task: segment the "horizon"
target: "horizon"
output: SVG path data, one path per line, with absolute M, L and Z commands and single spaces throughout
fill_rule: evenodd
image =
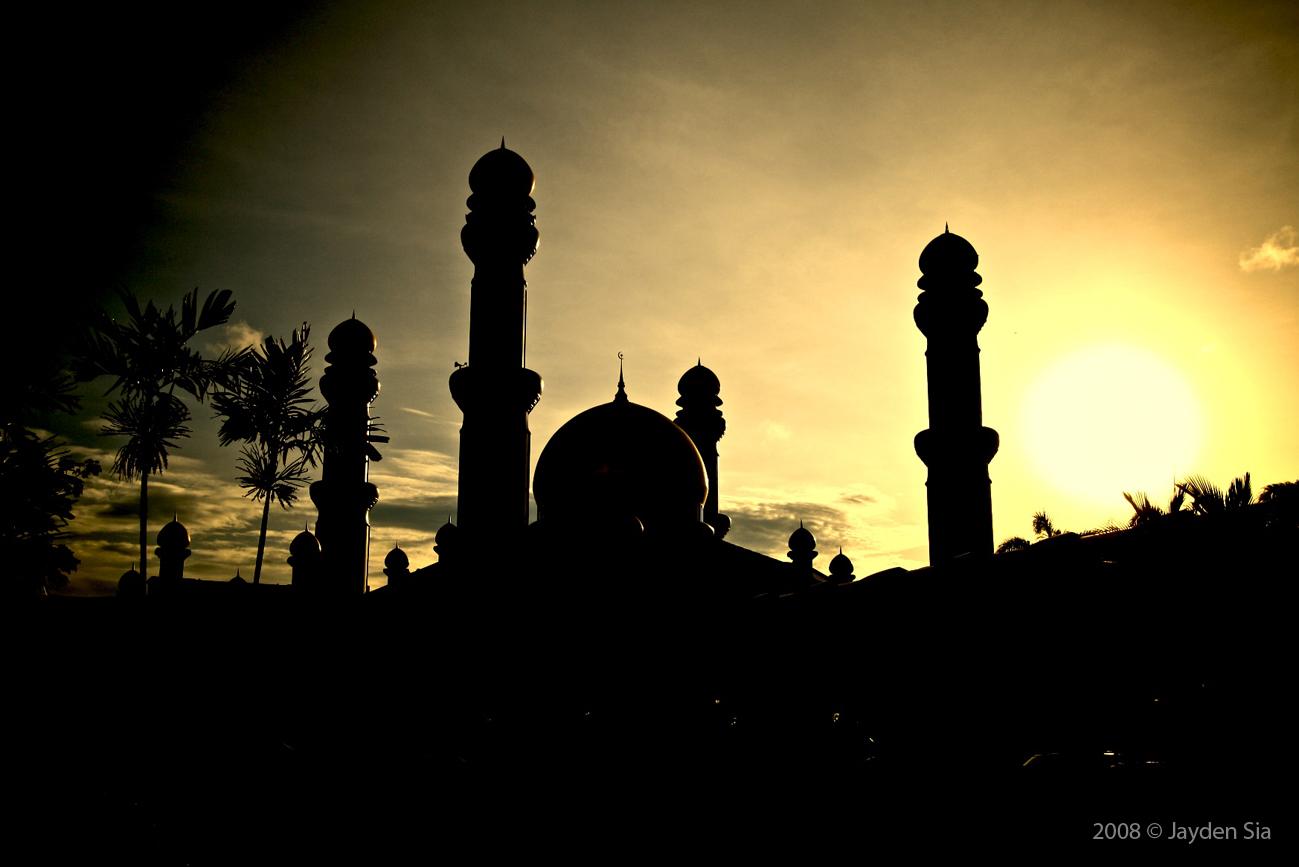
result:
M 1059 528 L 1081 531 L 1128 520 L 1125 490 L 1166 502 L 1174 480 L 1199 473 L 1222 485 L 1249 471 L 1256 487 L 1299 478 L 1299 409 L 1276 397 L 1299 390 L 1299 212 L 1297 12 L 1282 3 L 1232 11 L 1201 4 L 1167 19 L 1160 9 L 1067 5 L 1047 16 L 1023 6 L 819 4 L 820 17 L 769 4 L 734 22 L 718 6 L 602 9 L 495 4 L 488 15 L 455 3 L 366 14 L 357 3 L 324 4 L 273 28 L 214 87 L 192 94 L 195 121 L 174 137 L 139 195 L 149 204 L 114 280 L 166 308 L 191 288 L 231 290 L 238 305 L 228 327 L 193 342 L 207 350 L 313 325 L 315 385 L 329 330 L 352 312 L 375 331 L 381 393 L 372 408 L 393 440 L 370 471 L 381 497 L 371 516 L 370 587 L 383 586 L 382 557 L 399 541 L 416 567 L 433 561 L 432 534 L 454 509 L 459 415 L 445 384 L 454 362 L 466 360 L 470 263 L 459 247 L 469 167 L 501 137 L 534 168 L 540 248 L 529 267 L 528 363 L 547 384 L 531 419 L 533 468 L 550 435 L 579 411 L 611 400 L 623 352 L 629 398 L 673 417 L 677 378 L 699 359 L 719 375 L 727 432 L 719 445 L 721 511 L 733 518 L 730 540 L 783 559 L 785 541 L 802 519 L 817 537 L 821 570 L 841 545 L 860 575 L 928 564 L 924 470 L 911 441 L 926 424 L 925 340 L 912 321 L 920 252 L 946 222 L 976 248 L 990 317 L 980 336 L 984 424 L 1001 432 L 1001 450 L 990 466 L 995 540 L 1030 535 L 1031 514 L 1045 509 Z M 250 577 L 261 510 L 234 484 L 236 450 L 217 447 L 210 406 L 202 406 L 166 473 L 150 479 L 150 541 L 174 511 L 194 538 L 188 577 Z M 108 467 L 118 441 L 97 436 L 104 381 L 88 385 L 81 413 L 55 428 L 76 453 L 108 458 L 76 507 L 69 545 L 82 560 L 70 592 L 109 592 L 137 552 L 138 483 L 111 482 Z M 263 581 L 287 583 L 287 543 L 316 512 L 305 495 L 293 511 L 273 507 Z

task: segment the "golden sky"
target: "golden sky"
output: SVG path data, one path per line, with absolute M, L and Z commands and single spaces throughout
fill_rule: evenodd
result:
M 1176 476 L 1200 472 L 1222 484 L 1248 470 L 1260 486 L 1299 477 L 1299 74 L 1299 14 L 1292 3 L 670 3 L 466 3 L 336 3 L 305 14 L 237 65 L 195 108 L 197 120 L 158 168 L 150 220 L 139 228 L 126 284 L 165 304 L 194 286 L 234 291 L 237 323 L 209 342 L 288 332 L 305 318 L 318 341 L 353 310 L 379 334 L 380 414 L 393 441 L 371 473 L 382 498 L 373 515 L 371 586 L 382 584 L 382 555 L 399 540 L 417 566 L 432 561 L 431 534 L 453 508 L 459 415 L 446 387 L 453 363 L 467 356 L 469 264 L 459 245 L 469 167 L 502 137 L 534 166 L 541 248 L 529 268 L 528 365 L 543 375 L 546 392 L 531 418 L 534 463 L 550 434 L 579 410 L 611 399 L 621 350 L 631 399 L 672 415 L 677 377 L 699 357 L 720 376 L 728 431 L 720 445 L 721 509 L 734 519 L 732 540 L 783 558 L 785 539 L 801 518 L 817 536 L 823 566 L 841 544 L 861 574 L 927 562 L 924 470 L 911 442 L 926 425 L 924 339 L 912 322 L 919 250 L 948 223 L 978 249 L 990 317 L 981 335 L 984 422 L 1002 435 L 992 468 L 995 538 L 1030 534 L 1029 516 L 1040 509 L 1074 531 L 1127 520 L 1126 489 L 1166 500 Z M 187 575 L 215 578 L 251 573 L 260 507 L 238 496 L 233 450 L 218 449 L 208 409 L 198 409 L 194 433 L 151 487 L 157 527 L 177 509 L 195 540 Z M 100 481 L 87 490 L 76 524 L 82 590 L 116 578 L 134 558 L 135 486 Z M 265 577 L 287 581 L 287 540 L 315 515 L 309 502 L 273 516 Z M 112 450 L 88 419 L 77 439 L 82 449 Z

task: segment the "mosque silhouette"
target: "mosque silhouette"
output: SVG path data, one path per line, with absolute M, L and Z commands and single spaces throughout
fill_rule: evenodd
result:
M 499 814 L 502 794 L 557 785 L 526 804 L 546 816 L 607 815 L 614 802 L 660 807 L 659 791 L 700 807 L 716 797 L 747 798 L 759 818 L 813 805 L 827 780 L 875 804 L 960 790 L 962 817 L 1031 815 L 1036 823 L 996 828 L 998 835 L 1064 833 L 1081 842 L 1092 820 L 1145 819 L 1183 807 L 1226 821 L 1275 816 L 1265 783 L 1286 775 L 1285 647 L 1292 597 L 1275 564 L 1293 562 L 1299 532 L 1263 509 L 1232 521 L 1186 520 L 1092 536 L 1066 534 L 994 557 L 989 466 L 1000 440 L 982 421 L 978 334 L 988 315 L 972 244 L 945 229 L 921 252 L 915 324 L 927 339 L 929 426 L 914 438 L 927 472 L 930 566 L 858 577 L 842 552 L 820 573 L 812 530 L 791 526 L 788 563 L 731 543 L 717 447 L 725 432 L 719 377 L 700 363 L 681 374 L 675 419 L 636 403 L 620 372 L 611 400 L 575 415 L 545 443 L 531 481 L 529 414 L 541 396 L 541 375 L 525 367 L 526 266 L 538 248 L 532 168 L 503 143 L 473 166 L 462 244 L 473 264 L 468 363 L 450 375 L 450 392 L 462 412 L 457 520 L 436 532 L 437 563 L 413 566 L 400 548 L 386 555 L 387 586 L 367 593 L 368 515 L 380 495 L 367 474 L 382 442 L 368 411 L 379 390 L 374 332 L 354 317 L 333 329 L 320 386 L 329 412 L 322 478 L 310 487 L 319 521 L 290 545 L 291 587 L 184 579 L 190 536 L 175 520 L 158 533 L 159 574 L 147 588 L 139 574 L 124 575 L 117 600 L 49 605 L 39 628 L 64 679 L 19 683 L 70 743 L 90 707 L 106 749 L 76 749 L 39 767 L 96 784 L 110 811 L 98 831 L 129 839 L 165 835 L 177 852 L 214 837 L 209 816 L 237 811 L 260 829 L 354 826 L 366 792 L 380 799 L 383 828 L 435 826 L 452 834 L 460 822 Z M 77 655 L 86 648 L 112 649 L 113 669 L 101 677 Z M 1009 779 L 1019 796 L 988 796 Z M 530 486 L 538 519 L 529 523 Z
M 538 248 L 532 168 L 503 143 L 476 162 L 469 175 L 469 213 L 460 239 L 475 268 L 471 289 L 469 359 L 450 376 L 450 393 L 462 412 L 457 523 L 448 522 L 436 532 L 437 563 L 414 569 L 399 546 L 385 557 L 386 592 L 406 593 L 476 574 L 558 568 L 574 574 L 605 570 L 610 562 L 634 562 L 663 574 L 689 573 L 704 595 L 738 601 L 764 594 L 796 593 L 855 581 L 851 560 L 841 551 L 828 562 L 828 574 L 815 570 L 816 538 L 802 523 L 790 534 L 787 563 L 726 541 L 731 519 L 720 511 L 718 444 L 726 430 L 719 377 L 700 362 L 679 377 L 676 420 L 630 400 L 621 368 L 613 400 L 582 412 L 559 428 L 543 448 L 530 480 L 531 437 L 527 418 L 542 396 L 542 376 L 525 367 L 527 288 L 524 270 Z M 982 426 L 977 335 L 987 318 L 976 252 L 969 242 L 946 229 L 923 250 L 915 322 L 928 339 L 930 427 L 916 436 L 915 450 L 929 468 L 930 553 L 933 563 L 993 553 L 989 464 L 999 445 L 996 431 Z M 290 545 L 291 584 L 299 594 L 342 597 L 368 593 L 369 513 L 381 494 L 368 479 L 368 462 L 380 458 L 368 408 L 379 392 L 375 334 L 354 316 L 332 330 L 320 389 L 329 404 L 322 478 L 310 487 L 319 515 L 316 533 L 305 530 Z M 159 572 L 148 593 L 196 592 L 196 582 L 183 579 L 183 563 L 190 554 L 187 528 L 174 519 L 158 535 Z M 143 595 L 144 579 L 132 569 L 119 582 L 119 596 Z M 529 523 L 529 489 L 536 501 L 537 521 Z

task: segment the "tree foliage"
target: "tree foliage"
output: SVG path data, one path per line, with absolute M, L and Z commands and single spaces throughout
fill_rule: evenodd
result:
M 80 561 L 62 540 L 86 479 L 101 472 L 98 461 L 74 458 L 55 438 L 32 429 L 38 417 L 49 412 L 71 412 L 79 405 L 72 392 L 72 380 L 45 359 L 34 361 L 23 377 L 12 377 L 4 386 L 4 400 L 0 402 L 0 492 L 0 557 L 9 578 L 4 585 L 5 592 L 30 595 L 64 587 Z
M 264 503 L 254 581 L 260 582 L 270 504 L 277 503 L 286 510 L 295 504 L 299 491 L 309 480 L 309 471 L 316 466 L 320 452 L 322 413 L 310 400 L 310 327 L 305 323 L 286 340 L 269 337 L 239 361 L 226 388 L 213 396 L 213 405 L 222 421 L 218 434 L 223 447 L 242 441 L 238 481 L 248 497 Z
M 127 316 L 121 322 L 101 312 L 86 340 L 76 368 L 77 377 L 86 381 L 103 375 L 114 378 L 106 393 L 120 395 L 105 410 L 102 435 L 126 437 L 126 441 L 118 450 L 112 468 L 115 475 L 125 480 L 140 479 L 140 568 L 147 573 L 148 476 L 167 470 L 169 451 L 178 447 L 178 441 L 189 435 L 190 412 L 177 391 L 203 402 L 212 386 L 224 385 L 245 351 L 227 350 L 210 360 L 188 344 L 197 333 L 227 323 L 236 306 L 228 290 L 210 292 L 200 305 L 198 288 L 183 296 L 179 312 L 170 304 L 165 310 L 148 301 L 143 307 L 129 290 L 119 293 Z

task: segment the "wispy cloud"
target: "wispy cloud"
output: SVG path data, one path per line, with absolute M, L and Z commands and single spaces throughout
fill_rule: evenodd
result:
M 856 574 L 861 576 L 894 566 L 913 568 L 924 564 L 925 528 L 898 519 L 895 501 L 878 490 L 861 488 L 846 491 L 827 488 L 814 488 L 791 492 L 782 492 L 751 489 L 724 493 L 721 510 L 732 518 L 732 529 L 727 540 L 783 560 L 788 549 L 788 538 L 800 521 L 815 535 L 821 555 L 817 565 L 824 570 L 830 558 L 841 546 L 854 562 Z M 900 547 L 881 540 L 914 539 L 915 545 Z
M 1279 271 L 1299 264 L 1299 234 L 1294 226 L 1286 225 L 1267 237 L 1260 246 L 1245 251 L 1240 254 L 1239 264 L 1242 271 L 1249 272 L 1264 270 Z
M 227 323 L 219 328 L 216 338 L 209 342 L 204 347 L 207 353 L 214 355 L 226 350 L 237 351 L 248 347 L 260 345 L 267 335 L 244 321 L 236 321 Z

